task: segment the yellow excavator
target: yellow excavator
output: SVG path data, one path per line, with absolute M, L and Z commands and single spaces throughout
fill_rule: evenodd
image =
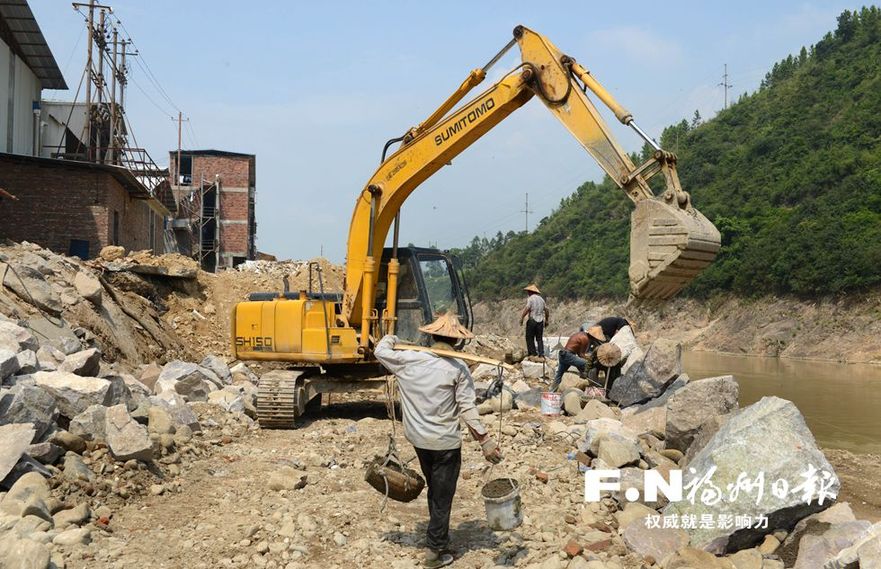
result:
M 261 378 L 257 405 L 259 423 L 265 427 L 292 428 L 297 417 L 320 400 L 320 393 L 376 390 L 385 384 L 375 379 L 384 373 L 372 355 L 373 344 L 384 334 L 393 333 L 413 343 L 425 342 L 416 328 L 432 320 L 435 314 L 454 310 L 468 328 L 473 324 L 466 284 L 453 259 L 437 250 L 398 246 L 401 205 L 418 186 L 508 116 L 536 95 L 636 205 L 631 217 L 629 286 L 633 298 L 665 300 L 676 294 L 713 261 L 720 247 L 720 234 L 713 224 L 692 206 L 690 195 L 679 186 L 675 155 L 664 150 L 634 122 L 633 118 L 578 61 L 560 52 L 547 38 L 523 26 L 517 26 L 509 43 L 482 68 L 473 70 L 458 89 L 426 120 L 385 144 L 381 164 L 358 197 L 349 228 L 344 291 L 325 291 L 320 265 L 310 266 L 309 290 L 253 294 L 235 307 L 232 318 L 232 351 L 236 359 L 290 362 L 294 370 L 270 372 Z M 603 102 L 621 123 L 633 129 L 655 152 L 638 167 L 618 144 L 588 94 Z M 485 78 L 489 69 L 516 43 L 523 61 L 491 87 L 457 108 L 457 104 Z M 665 188 L 656 195 L 647 181 L 660 172 Z M 384 247 L 393 226 L 392 246 Z M 401 146 L 387 157 L 387 152 L 396 142 Z

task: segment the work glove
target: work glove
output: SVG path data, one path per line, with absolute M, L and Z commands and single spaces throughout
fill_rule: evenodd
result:
M 481 443 L 483 453 L 486 460 L 493 464 L 497 464 L 501 462 L 503 458 L 499 446 L 495 439 L 488 437 Z

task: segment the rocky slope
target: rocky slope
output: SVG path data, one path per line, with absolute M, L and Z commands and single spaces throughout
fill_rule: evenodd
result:
M 808 301 L 789 297 L 765 297 L 745 299 L 732 295 L 719 296 L 707 301 L 679 298 L 660 306 L 632 306 L 600 299 L 558 303 L 548 300 L 552 320 L 545 335 L 568 335 L 582 323 L 610 315 L 622 315 L 634 321 L 640 341 L 646 342 L 662 337 L 680 341 L 689 350 L 826 360 L 853 363 L 881 363 L 881 290 L 867 293 L 817 299 Z M 478 303 L 475 307 L 476 329 L 480 332 L 491 332 L 509 337 L 522 345 L 522 331 L 518 324 L 523 301 L 517 300 Z

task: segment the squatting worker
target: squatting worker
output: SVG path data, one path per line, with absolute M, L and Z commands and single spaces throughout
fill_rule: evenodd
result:
M 597 321 L 595 325 L 600 327 L 607 340 L 611 341 L 618 332 L 627 327 L 633 332 L 633 325 L 631 321 L 619 316 L 608 316 Z M 606 385 L 610 388 L 621 373 L 621 369 L 623 365 L 623 361 L 613 366 L 607 368 L 603 366 L 599 359 L 594 358 L 589 372 L 589 376 L 598 377 L 598 371 L 602 369 L 606 371 L 607 376 Z
M 533 283 L 523 289 L 527 294 L 527 299 L 526 304 L 521 314 L 520 324 L 522 327 L 526 319 L 525 336 L 528 356 L 535 356 L 544 357 L 544 343 L 543 336 L 544 328 L 548 321 L 549 314 L 544 300 L 538 287 Z
M 629 320 L 619 316 L 609 316 L 601 319 L 595 325 L 600 326 L 606 338 L 610 340 L 624 327 L 631 327 L 633 330 L 633 325 Z
M 594 325 L 587 328 L 583 326 L 578 332 L 569 338 L 564 348 L 559 351 L 557 372 L 550 390 L 556 391 L 560 385 L 564 373 L 572 367 L 577 368 L 580 374 L 585 375 L 590 362 L 586 358 L 587 354 L 607 340 L 601 327 Z
M 428 504 L 430 519 L 427 529 L 427 548 L 424 567 L 441 567 L 452 563 L 453 557 L 449 552 L 449 523 L 452 503 L 460 470 L 462 437 L 459 418 L 463 419 L 473 438 L 481 444 L 485 458 L 492 463 L 499 463 L 502 458 L 498 445 L 489 435 L 480 420 L 476 406 L 473 381 L 468 368 L 461 360 L 437 356 L 431 353 L 393 350 L 399 338 L 388 334 L 377 344 L 374 354 L 383 366 L 397 377 L 405 438 L 414 446 L 428 489 Z M 448 314 L 419 329 L 433 337 L 433 348 L 450 350 L 459 340 L 474 338 L 473 334 L 460 324 L 455 314 Z

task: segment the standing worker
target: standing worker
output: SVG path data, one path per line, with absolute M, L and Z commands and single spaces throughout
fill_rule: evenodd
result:
M 541 295 L 540 291 L 535 284 L 531 284 L 523 289 L 528 294 L 526 305 L 521 314 L 520 324 L 522 327 L 526 319 L 526 326 L 525 333 L 528 356 L 537 356 L 544 359 L 544 344 L 543 335 L 544 329 L 549 317 L 549 313 L 545 301 Z
M 476 406 L 474 385 L 468 367 L 459 359 L 438 356 L 432 353 L 394 350 L 398 337 L 386 334 L 376 346 L 374 353 L 381 364 L 397 377 L 401 405 L 404 435 L 414 447 L 428 487 L 428 504 L 430 519 L 427 529 L 427 549 L 423 566 L 431 568 L 442 567 L 453 563 L 453 556 L 449 552 L 449 525 L 452 503 L 460 470 L 462 437 L 459 418 L 464 421 L 473 438 L 480 443 L 486 460 L 494 464 L 503 460 L 497 442 L 489 436 L 479 417 Z M 434 349 L 451 350 L 460 339 L 472 339 L 474 335 L 460 324 L 456 315 L 447 313 L 419 330 L 432 336 Z
M 590 362 L 586 359 L 588 354 L 606 340 L 601 327 L 595 325 L 588 327 L 583 326 L 580 330 L 569 338 L 564 348 L 559 351 L 558 364 L 555 378 L 550 391 L 556 391 L 561 383 L 563 375 L 570 367 L 576 367 L 582 376 L 586 375 Z

